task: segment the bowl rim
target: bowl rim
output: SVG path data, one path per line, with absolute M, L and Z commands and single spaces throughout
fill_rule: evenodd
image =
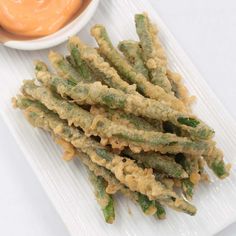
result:
M 74 35 L 80 31 L 88 22 L 91 19 L 95 12 L 97 8 L 100 1 L 101 0 L 91 0 L 91 1 L 83 11 L 81 14 L 68 24 L 67 24 L 62 28 L 56 32 L 50 35 L 41 38 L 30 40 L 23 41 L 11 40 L 3 43 L 4 46 L 15 49 L 24 50 L 35 50 L 46 49 L 60 44 L 67 40 L 70 36 Z

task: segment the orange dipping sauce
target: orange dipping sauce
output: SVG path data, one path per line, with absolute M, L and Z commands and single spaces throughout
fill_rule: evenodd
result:
M 76 13 L 80 8 L 82 4 L 82 0 L 0 0 L 0 26 L 7 31 L 20 36 L 38 37 L 48 35 L 53 33 L 57 31 L 65 25 Z

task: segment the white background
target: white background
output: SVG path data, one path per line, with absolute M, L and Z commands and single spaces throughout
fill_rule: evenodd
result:
M 236 120 L 236 106 L 234 102 L 236 99 L 236 30 L 236 0 L 149 0 L 176 38 L 218 97 L 223 103 L 230 113 Z M 69 235 L 61 220 L 53 208 L 46 195 L 16 144 L 8 129 L 0 117 L 0 184 L 1 188 L 0 197 L 0 235 L 9 236 L 69 236 Z M 236 223 L 229 227 L 216 236 L 227 236 L 236 235 Z

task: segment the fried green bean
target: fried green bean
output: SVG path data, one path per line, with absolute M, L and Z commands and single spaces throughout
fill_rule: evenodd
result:
M 142 53 L 144 61 L 145 59 L 146 64 L 150 71 L 151 83 L 158 84 L 162 87 L 166 87 L 161 85 L 162 81 L 168 84 L 168 90 L 170 93 L 170 87 L 174 94 L 178 98 L 187 106 L 191 105 L 193 98 L 188 95 L 187 89 L 181 81 L 182 79 L 180 75 L 171 71 L 167 69 L 167 60 L 159 39 L 157 35 L 157 31 L 154 26 L 150 21 L 147 14 L 139 14 L 135 15 L 136 29 L 139 36 L 142 49 Z
M 65 58 L 68 62 L 69 63 L 79 72 L 78 68 L 76 68 L 77 66 L 75 62 L 73 57 L 71 55 L 67 55 L 66 57 L 65 55 Z
M 179 98 L 188 108 L 194 100 L 194 98 L 193 96 L 189 96 L 189 93 L 186 87 L 183 83 L 182 81 L 182 77 L 177 73 L 171 71 L 167 69 L 167 76 L 172 86 L 172 90 L 177 98 Z
M 106 192 L 107 183 L 102 176 L 97 176 L 92 172 L 88 169 L 89 177 L 91 182 L 94 187 L 94 189 L 97 201 L 101 208 L 106 222 L 110 224 L 112 224 L 115 219 L 114 200 L 112 196 Z
M 95 82 L 97 78 L 92 73 L 91 69 L 89 68 L 84 60 L 82 60 L 79 50 L 71 43 L 68 43 L 68 48 L 70 52 L 70 53 L 74 66 L 77 70 L 80 75 L 84 80 L 86 82 Z
M 225 164 L 223 158 L 223 152 L 219 149 L 215 147 L 214 148 L 211 153 L 207 154 L 208 155 L 203 155 L 203 157 L 205 160 L 209 168 L 212 169 L 216 176 L 222 179 L 228 176 L 231 166 L 230 164 Z
M 184 111 L 185 107 L 183 103 L 178 99 L 174 95 L 166 93 L 164 89 L 157 85 L 154 85 L 147 80 L 147 78 L 140 73 L 137 73 L 135 69 L 127 62 L 113 46 L 104 27 L 101 25 L 95 25 L 91 30 L 92 36 L 94 36 L 99 46 L 100 53 L 114 66 L 118 72 L 128 83 L 137 85 L 137 89 L 139 92 L 147 97 L 164 102 L 173 108 L 180 111 Z
M 223 157 L 224 156 L 222 151 L 214 145 L 210 151 L 206 154 L 204 154 L 202 155 L 208 166 L 213 171 L 216 176 L 222 179 L 228 176 L 231 166 L 230 164 L 225 164 Z M 201 157 L 199 155 L 197 156 L 187 155 L 186 160 L 187 164 L 186 165 L 189 172 L 191 172 L 190 176 L 190 179 L 194 179 L 195 178 L 199 179 L 200 178 L 199 169 L 199 161 Z M 194 180 L 191 180 L 192 183 L 194 183 Z M 192 176 L 194 177 L 191 178 L 191 175 Z
M 142 211 L 146 214 L 149 213 L 150 210 L 152 213 L 152 215 L 156 213 L 157 211 L 156 205 L 156 201 L 150 201 L 147 196 L 142 194 L 138 194 L 138 202 L 141 207 Z
M 164 104 L 155 100 L 149 99 L 131 94 L 125 94 L 122 92 L 102 85 L 98 82 L 90 84 L 80 83 L 76 84 L 72 81 L 66 81 L 57 76 L 54 76 L 47 72 L 42 72 L 37 74 L 37 79 L 42 82 L 46 86 L 53 87 L 60 95 L 64 97 L 68 96 L 72 98 L 75 102 L 81 105 L 86 104 L 94 105 L 98 104 L 107 106 L 112 109 L 119 109 L 124 111 L 135 115 L 154 119 L 158 121 L 169 121 L 186 132 L 188 135 L 194 139 L 209 139 L 214 135 L 214 131 L 201 121 L 190 115 L 186 113 L 177 112 Z
M 69 55 L 65 57 L 67 58 L 66 59 L 76 70 L 84 80 L 84 82 L 90 83 L 92 82 L 94 82 L 98 79 L 95 77 L 93 77 L 91 72 L 90 67 L 89 69 L 83 60 L 80 65 L 77 64 L 72 56 L 73 55 Z
M 141 150 L 148 151 L 158 151 L 162 153 L 177 153 L 181 152 L 186 153 L 193 153 L 197 154 L 208 153 L 211 147 L 208 142 L 202 141 L 192 141 L 185 137 L 178 137 L 173 134 L 152 131 L 148 131 L 133 129 L 127 129 L 126 126 L 119 125 L 101 116 L 94 116 L 90 113 L 77 105 L 66 100 L 55 94 L 47 88 L 35 85 L 33 81 L 25 81 L 22 87 L 23 93 L 33 97 L 35 99 L 40 101 L 49 109 L 58 113 L 61 119 L 66 119 L 70 125 L 72 124 L 77 127 L 81 127 L 87 135 L 91 135 L 100 136 L 102 144 L 110 143 L 113 148 L 122 149 L 128 145 L 133 152 L 140 152 Z
M 24 114 L 26 118 L 34 127 L 38 127 L 54 133 L 57 136 L 65 140 L 88 155 L 94 163 L 104 167 L 111 171 L 121 183 L 125 184 L 132 191 L 136 191 L 148 196 L 149 200 L 160 200 L 161 203 L 164 203 L 176 210 L 182 210 L 191 215 L 196 214 L 196 208 L 184 200 L 178 197 L 174 192 L 167 189 L 159 182 L 155 180 L 155 176 L 153 175 L 151 170 L 139 168 L 133 161 L 127 158 L 116 155 L 108 151 L 107 148 L 103 147 L 97 142 L 87 137 L 79 130 L 71 126 L 68 126 L 66 122 L 60 119 L 57 114 L 51 112 L 41 104 L 36 103 L 32 104 L 26 108 L 25 106 L 26 102 L 21 103 L 21 99 L 14 100 L 14 106 L 24 109 Z
M 189 178 L 181 180 L 181 186 L 183 193 L 187 200 L 190 200 L 188 201 L 192 200 L 192 198 L 194 194 L 194 184 L 191 182 Z
M 68 79 L 75 82 L 82 81 L 82 79 L 80 75 L 74 67 L 61 55 L 60 54 L 53 51 L 50 51 L 49 55 L 48 56 L 51 63 L 53 67 L 57 73 L 59 75 L 65 79 Z
M 121 110 L 117 110 L 111 109 L 107 107 L 97 106 L 91 106 L 90 112 L 94 115 L 101 115 L 114 122 L 119 124 L 124 125 L 129 128 L 134 128 L 139 130 L 154 131 L 160 131 L 157 129 L 147 121 L 144 118 L 140 117 L 134 115 L 129 113 L 125 113 L 125 112 Z
M 188 200 L 191 200 L 194 194 L 194 189 L 200 180 L 199 168 L 199 164 L 198 166 L 200 156 L 178 154 L 176 157 L 176 161 L 181 164 L 188 174 L 189 176 L 187 179 L 181 180 L 181 188 L 184 195 Z
M 148 70 L 145 65 L 142 58 L 142 52 L 139 43 L 135 41 L 131 40 L 123 40 L 125 41 L 121 41 L 118 45 L 119 50 L 122 52 L 127 60 L 133 67 L 137 72 L 143 74 L 147 79 L 149 78 L 148 71 Z
M 151 23 L 147 15 L 148 14 L 136 14 L 135 19 L 136 31 L 139 37 L 141 46 L 142 48 L 142 52 L 143 58 L 148 69 L 149 70 L 150 80 L 153 84 L 158 85 L 164 89 L 167 93 L 171 93 L 171 85 L 166 75 L 166 64 L 167 66 L 166 57 L 164 51 L 161 46 L 159 40 L 157 36 L 157 32 L 153 25 Z
M 107 169 L 92 162 L 88 155 L 84 154 L 80 150 L 76 150 L 72 144 L 67 142 L 64 140 L 56 137 L 56 143 L 60 145 L 63 149 L 64 150 L 63 159 L 66 155 L 66 160 L 68 160 L 68 153 L 69 155 L 69 160 L 77 155 L 82 162 L 93 175 L 102 178 L 107 182 L 106 191 L 107 194 L 114 194 L 118 191 L 119 191 L 134 202 L 138 203 L 142 210 L 145 215 L 153 215 L 157 216 L 158 219 L 162 219 L 165 218 L 165 210 L 163 206 L 157 201 L 151 201 L 146 197 L 148 196 L 142 195 L 143 194 L 137 192 L 133 192 L 128 188 L 119 182 L 116 178 L 113 173 L 112 173 L 108 170 Z
M 134 153 L 128 149 L 124 149 L 126 150 L 123 150 L 124 155 L 130 157 L 135 160 L 142 163 L 146 168 L 152 168 L 158 171 L 166 173 L 168 176 L 176 178 L 180 178 L 180 179 L 189 177 L 188 176 L 188 175 L 185 171 L 180 164 L 176 163 L 173 158 L 170 157 L 165 155 L 161 155 L 160 153 L 154 152 L 149 152 L 143 153 L 145 152 L 139 153 Z
M 120 90 L 126 93 L 135 93 L 137 94 L 135 86 L 129 84 L 120 78 L 120 77 L 114 68 L 113 68 L 106 62 L 104 60 L 97 52 L 94 48 L 88 46 L 81 42 L 78 37 L 71 37 L 68 44 L 68 47 L 74 49 L 72 50 L 78 53 L 76 54 L 79 54 L 81 59 L 85 61 L 92 71 L 99 77 L 102 82 L 103 83 L 112 88 L 115 88 Z M 84 67 L 84 65 L 81 66 Z
M 167 200 L 165 200 L 165 204 L 169 206 L 167 207 L 169 207 L 177 211 L 180 211 L 190 215 L 195 215 L 194 211 L 194 207 L 193 209 L 192 205 L 188 205 L 184 203 L 186 203 L 186 200 L 185 202 L 181 201 L 177 202 L 177 201 L 174 202 L 169 199 Z M 161 203 L 163 202 L 161 201 L 160 201 Z
M 155 202 L 150 200 L 144 195 L 138 192 L 134 192 L 129 189 L 129 188 L 120 183 L 114 175 L 114 174 L 105 168 L 96 164 L 93 162 L 91 160 L 87 155 L 83 153 L 79 153 L 78 158 L 79 156 L 80 159 L 96 176 L 100 176 L 104 178 L 108 183 L 109 188 L 105 189 L 108 193 L 113 194 L 118 191 L 119 191 L 134 202 L 138 203 L 142 210 L 146 215 L 152 215 L 157 214 L 157 208 L 155 208 L 161 204 L 157 201 L 156 202 L 156 206 L 153 202 Z
M 154 203 L 156 203 L 155 206 L 157 210 L 155 215 L 158 219 L 162 220 L 166 218 L 166 212 L 163 206 L 157 201 Z

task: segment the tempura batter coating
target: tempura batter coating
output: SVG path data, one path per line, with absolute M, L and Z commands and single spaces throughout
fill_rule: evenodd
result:
M 103 212 L 104 217 L 106 222 L 112 224 L 115 219 L 115 218 L 114 200 L 112 196 L 106 192 L 107 183 L 102 176 L 97 176 L 92 172 L 88 169 L 89 177 L 91 182 L 94 187 L 94 191 L 96 196 L 97 201 L 101 208 Z
M 99 166 L 90 160 L 90 159 L 87 155 L 83 153 L 79 153 L 78 157 L 79 157 L 82 162 L 97 176 L 102 176 L 108 183 L 108 184 L 113 187 L 105 190 L 108 191 L 112 191 L 107 193 L 113 194 L 117 191 L 119 191 L 127 197 L 134 201 L 138 203 L 145 214 L 150 215 L 152 215 L 156 213 L 157 209 L 155 208 L 155 204 L 146 197 L 145 199 L 141 193 L 131 191 L 130 189 L 119 182 L 114 175 L 114 174 L 105 168 L 101 166 Z
M 160 131 L 157 129 L 147 121 L 144 118 L 136 116 L 130 113 L 125 113 L 124 111 L 120 110 L 116 110 L 105 107 L 99 106 L 92 106 L 90 110 L 90 112 L 94 115 L 101 115 L 114 122 L 125 126 L 128 128 L 132 128 L 140 130 L 153 131 Z
M 131 40 L 123 40 L 125 41 L 121 41 L 118 46 L 119 50 L 123 53 L 127 60 L 133 67 L 137 72 L 142 74 L 146 77 L 145 78 L 149 79 L 148 70 L 143 61 L 142 56 L 142 52 L 139 43 L 135 41 Z
M 151 23 L 147 15 L 148 14 L 136 14 L 135 19 L 136 31 L 139 37 L 141 46 L 142 48 L 142 52 L 143 58 L 147 67 L 149 71 L 150 79 L 153 84 L 158 85 L 164 89 L 167 93 L 171 93 L 171 85 L 166 75 L 166 70 L 167 62 L 166 57 L 164 51 L 161 46 L 160 42 L 157 36 L 157 31 L 153 25 Z
M 167 76 L 171 83 L 173 92 L 174 92 L 175 96 L 181 100 L 187 107 L 191 107 L 190 106 L 194 100 L 194 98 L 193 96 L 189 96 L 189 93 L 186 87 L 183 83 L 182 78 L 178 73 L 173 72 L 169 70 L 167 70 Z
M 217 147 L 213 147 L 215 148 L 208 154 L 203 156 L 209 168 L 211 168 L 215 174 L 217 176 L 222 179 L 228 176 L 231 166 L 230 164 L 225 164 L 223 158 L 223 152 L 219 149 Z
M 68 43 L 68 47 L 71 54 L 71 57 L 74 63 L 74 66 L 77 70 L 80 75 L 84 80 L 86 82 L 95 82 L 96 80 L 95 76 L 93 76 L 91 71 L 89 67 L 87 66 L 86 62 L 82 60 L 81 55 L 79 51 L 75 45 L 71 43 Z
M 61 55 L 60 54 L 53 51 L 50 51 L 49 56 L 48 54 L 49 59 L 52 64 L 53 67 L 58 74 L 59 75 L 64 78 L 73 81 L 82 81 L 82 79 L 80 75 L 66 59 Z

